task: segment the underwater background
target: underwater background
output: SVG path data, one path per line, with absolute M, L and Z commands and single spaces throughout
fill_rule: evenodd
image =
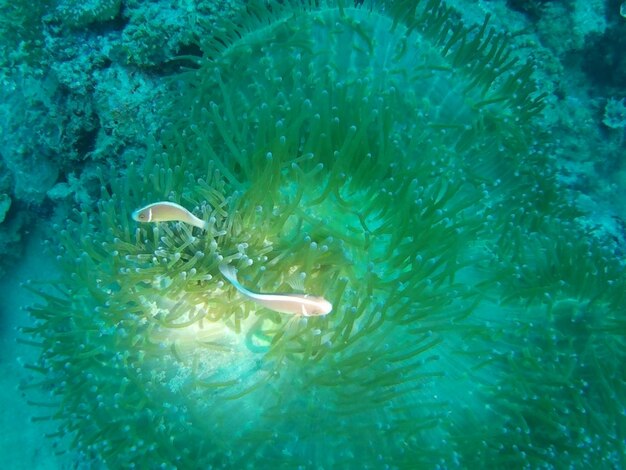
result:
M 626 278 L 624 274 L 626 85 L 626 7 L 621 1 L 545 0 L 336 2 L 54 0 L 0 3 L 0 252 L 0 391 L 0 468 L 27 468 L 622 468 L 626 466 Z M 223 261 L 237 268 L 241 283 L 255 292 L 297 292 L 323 296 L 334 304 L 330 315 L 313 317 L 276 313 L 244 299 L 219 273 Z M 205 231 L 176 221 L 148 225 L 132 220 L 133 211 L 155 201 L 177 202 L 208 223 Z

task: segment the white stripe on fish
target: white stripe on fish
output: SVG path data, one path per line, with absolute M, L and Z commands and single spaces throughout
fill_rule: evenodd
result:
M 269 294 L 255 293 L 248 290 L 241 285 L 237 279 L 236 270 L 230 265 L 223 263 L 219 263 L 219 269 L 222 274 L 242 295 L 264 307 L 278 312 L 283 313 L 306 316 L 321 316 L 326 315 L 332 311 L 332 304 L 324 298 L 306 295 L 296 294 Z
M 201 220 L 186 209 L 178 204 L 171 202 L 163 201 L 150 204 L 133 212 L 132 217 L 135 221 L 142 222 L 151 222 L 180 221 L 207 231 L 209 225 L 208 222 Z

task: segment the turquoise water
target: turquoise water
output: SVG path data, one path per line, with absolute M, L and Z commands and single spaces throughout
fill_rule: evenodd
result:
M 313 8 L 298 4 L 172 3 L 57 1 L 30 7 L 17 3 L 3 5 L 2 175 L 0 179 L 0 247 L 3 251 L 2 362 L 6 405 L 2 413 L 2 465 L 8 468 L 316 468 L 621 468 L 624 464 L 624 296 L 622 203 L 626 71 L 620 53 L 625 25 L 618 2 L 400 2 L 356 7 L 329 2 Z M 159 200 L 179 204 L 178 214 L 133 221 L 133 211 Z M 333 303 L 330 314 L 313 315 L 298 303 L 305 294 Z M 243 296 L 220 272 L 223 263 L 236 269 Z M 291 308 L 277 311 L 266 295 L 288 294 Z

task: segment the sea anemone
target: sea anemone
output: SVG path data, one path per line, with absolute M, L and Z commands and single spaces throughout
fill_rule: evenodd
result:
M 568 465 L 584 462 L 591 466 L 624 461 L 624 382 L 622 378 L 624 274 L 612 251 L 580 228 L 555 179 L 543 132 L 533 123 L 543 101 L 531 78 L 533 65 L 513 59 L 504 36 L 487 25 L 467 29 L 440 1 L 394 2 L 385 8 L 324 2 L 314 6 L 291 3 L 248 3 L 245 14 L 199 45 L 204 54 L 194 67 L 171 78 L 170 104 L 163 111 L 170 123 L 151 141 L 145 160 L 122 170 L 102 171 L 101 199 L 95 212 L 79 211 L 59 233 L 59 261 L 66 275 L 50 289 L 35 289 L 45 301 L 31 309 L 36 325 L 25 329 L 41 346 L 40 362 L 29 366 L 44 375 L 39 385 L 52 395 L 49 418 L 60 422 L 58 435 L 68 435 L 83 458 L 115 468 L 405 468 Z M 325 297 L 335 305 L 329 316 L 309 317 L 280 314 L 245 300 L 221 275 L 217 266 L 227 261 L 238 269 L 241 283 L 259 292 L 304 292 Z M 209 223 L 206 231 L 180 223 L 138 224 L 130 218 L 134 209 L 161 199 L 179 203 Z

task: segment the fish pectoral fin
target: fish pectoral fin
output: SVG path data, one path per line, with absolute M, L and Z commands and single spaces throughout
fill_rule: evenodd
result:
M 302 304 L 301 307 L 301 312 L 302 316 L 308 316 L 308 313 L 304 304 Z

